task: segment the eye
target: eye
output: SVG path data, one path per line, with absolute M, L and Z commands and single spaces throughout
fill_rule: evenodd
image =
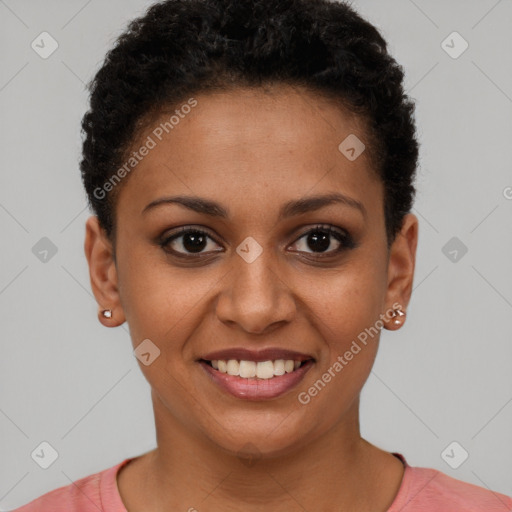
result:
M 318 257 L 329 256 L 342 252 L 343 250 L 355 247 L 355 244 L 351 236 L 345 231 L 334 229 L 328 225 L 326 226 L 318 225 L 301 236 L 294 244 L 302 247 L 306 246 L 314 249 L 310 252 L 302 249 L 298 249 L 299 252 L 318 254 Z M 302 239 L 303 243 L 301 244 Z
M 298 252 L 303 252 L 315 255 L 316 258 L 320 258 L 334 255 L 356 246 L 352 238 L 346 231 L 336 229 L 329 225 L 319 225 L 305 233 L 290 247 L 299 246 Z M 215 249 L 215 245 L 219 245 L 211 235 L 203 229 L 190 227 L 183 227 L 178 230 L 164 237 L 159 241 L 159 245 L 167 252 L 172 253 L 179 257 L 199 256 L 214 252 L 222 252 L 222 249 Z M 306 244 L 312 251 L 301 249 L 301 242 L 303 248 Z
M 158 243 L 164 250 L 175 253 L 178 255 L 199 254 L 204 254 L 203 251 L 210 246 L 211 249 L 204 252 L 219 252 L 212 249 L 208 241 L 209 240 L 215 243 L 212 245 L 218 245 L 212 237 L 204 230 L 197 228 L 181 228 L 179 231 L 167 236 Z

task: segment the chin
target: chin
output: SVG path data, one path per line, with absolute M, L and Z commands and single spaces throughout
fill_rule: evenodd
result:
M 220 428 L 207 434 L 211 441 L 223 450 L 231 455 L 244 459 L 254 460 L 263 458 L 268 459 L 295 454 L 299 446 L 303 446 L 311 437 L 311 433 L 305 430 L 305 422 L 286 414 L 280 414 L 273 418 L 271 414 L 259 413 L 259 417 L 253 420 L 245 416 L 240 415 L 236 426 L 231 422 L 227 426 L 225 418 L 219 419 L 219 424 L 226 428 Z

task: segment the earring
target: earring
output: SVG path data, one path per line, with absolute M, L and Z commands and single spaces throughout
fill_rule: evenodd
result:
M 393 312 L 393 316 L 390 318 L 394 318 L 394 324 L 396 325 L 400 325 L 406 319 L 401 317 L 405 317 L 406 313 L 399 309 L 394 309 Z
M 102 310 L 101 314 L 102 312 L 103 317 L 108 318 L 112 318 L 112 310 L 110 309 L 104 309 L 106 310 Z

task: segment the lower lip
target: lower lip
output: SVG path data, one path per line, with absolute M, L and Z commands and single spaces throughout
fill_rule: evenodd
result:
M 314 364 L 314 360 L 309 360 L 300 367 L 292 372 L 279 376 L 275 376 L 270 379 L 244 378 L 223 373 L 215 369 L 204 361 L 199 361 L 200 364 L 212 379 L 221 389 L 238 398 L 249 400 L 261 400 L 277 398 L 290 390 L 298 384 L 304 377 L 307 372 Z

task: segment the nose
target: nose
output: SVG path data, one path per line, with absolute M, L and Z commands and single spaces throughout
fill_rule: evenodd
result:
M 267 249 L 256 260 L 249 263 L 236 254 L 233 255 L 234 261 L 232 271 L 227 274 L 223 281 L 223 287 L 217 299 L 216 306 L 217 317 L 224 323 L 232 326 L 237 325 L 247 333 L 260 334 L 271 332 L 277 328 L 291 322 L 296 312 L 296 304 L 293 296 L 293 292 L 280 276 L 276 262 L 265 255 L 269 254 Z

